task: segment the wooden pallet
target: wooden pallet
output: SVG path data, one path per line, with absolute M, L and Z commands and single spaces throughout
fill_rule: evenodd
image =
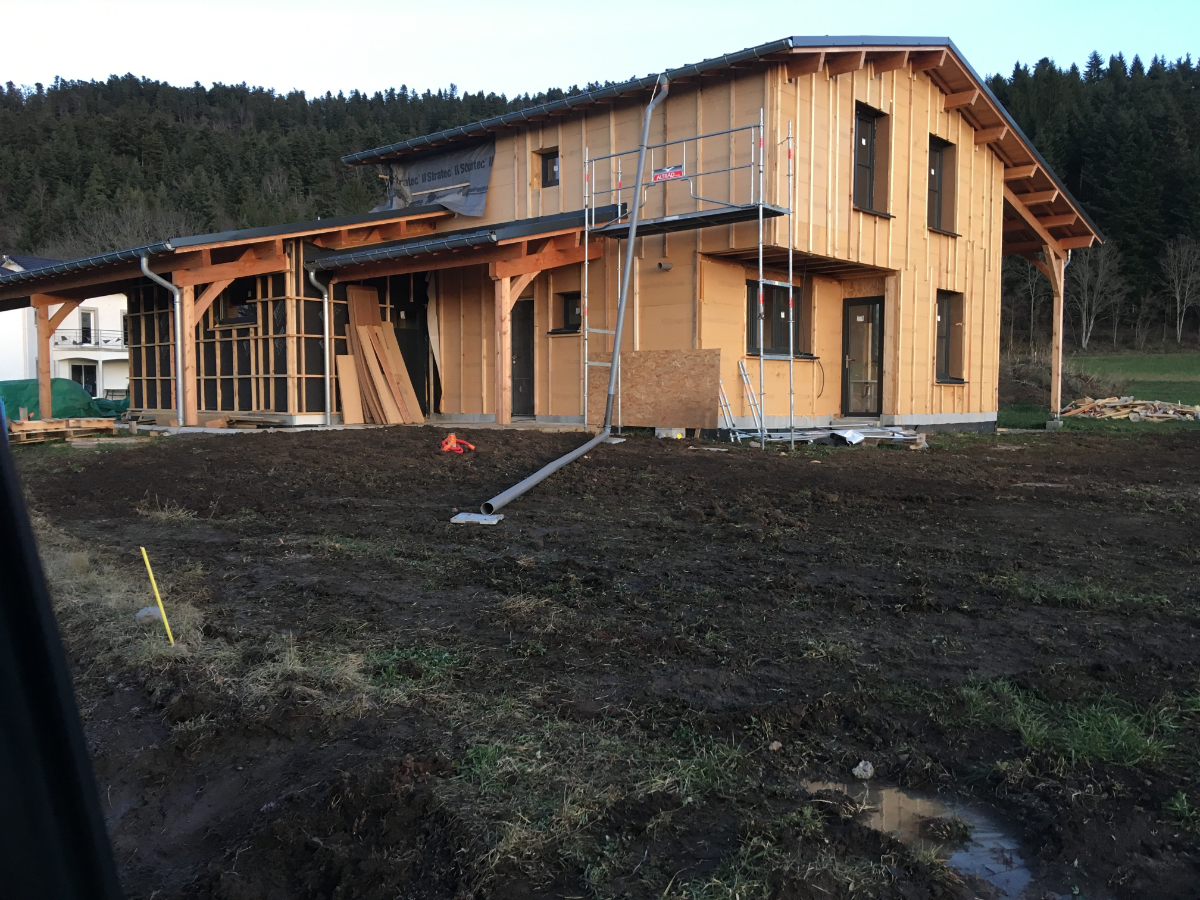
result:
M 56 440 L 61 440 L 103 434 L 115 435 L 116 430 L 115 419 L 98 418 L 71 418 L 13 421 L 9 421 L 9 438 L 11 443 L 29 443 Z

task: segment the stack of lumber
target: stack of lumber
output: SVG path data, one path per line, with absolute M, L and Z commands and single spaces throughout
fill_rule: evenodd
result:
M 336 365 L 342 400 L 342 419 L 344 424 L 411 424 L 424 422 L 418 399 L 413 388 L 392 325 L 382 323 L 377 292 L 350 285 L 347 290 L 349 313 L 348 346 L 349 354 L 337 356 Z
M 8 423 L 10 442 L 15 443 L 29 443 L 53 440 L 59 440 L 103 434 L 114 435 L 116 430 L 115 421 L 110 418 L 66 418 L 35 420 L 13 420 Z
M 1134 422 L 1143 421 L 1194 420 L 1200 417 L 1200 407 L 1159 401 L 1138 401 L 1131 396 L 1100 399 L 1084 398 L 1073 401 L 1062 413 L 1063 417 L 1074 416 L 1082 418 L 1105 419 L 1127 419 Z

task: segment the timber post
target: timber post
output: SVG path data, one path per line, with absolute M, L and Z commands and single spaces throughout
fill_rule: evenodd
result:
M 51 418 L 52 406 L 50 352 L 49 310 L 47 305 L 36 305 L 37 372 L 39 405 L 39 418 L 46 419 Z
M 183 354 L 182 376 L 183 384 L 179 386 L 183 419 L 179 424 L 183 426 L 194 426 L 198 424 L 197 380 L 195 300 L 195 286 L 189 285 L 181 288 L 181 320 L 180 324 L 181 338 L 179 344 Z
M 72 300 L 48 294 L 33 294 L 31 298 L 31 304 L 35 309 L 37 349 L 37 374 L 39 397 L 39 419 L 52 419 L 52 407 L 50 338 L 67 316 L 80 305 L 81 300 Z M 51 317 L 49 307 L 53 305 L 60 306 Z
M 511 277 L 499 277 L 494 279 L 495 289 L 495 387 L 494 392 L 495 418 L 496 424 L 510 424 L 512 403 L 511 322 L 512 297 L 511 296 Z

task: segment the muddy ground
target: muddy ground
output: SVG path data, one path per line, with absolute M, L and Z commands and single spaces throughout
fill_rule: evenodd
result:
M 987 801 L 1010 823 L 1045 890 L 1088 897 L 1194 897 L 1200 880 L 1200 643 L 1200 527 L 1200 442 L 1194 434 L 934 436 L 930 451 L 816 448 L 789 454 L 640 436 L 598 449 L 508 508 L 497 528 L 447 522 L 579 442 L 575 434 L 458 432 L 478 448 L 462 456 L 439 452 L 440 429 L 396 428 L 328 433 L 175 437 L 96 451 L 53 446 L 18 449 L 18 464 L 39 526 L 121 877 L 130 898 L 896 897 L 985 897 L 989 890 L 862 824 L 842 795 L 805 791 L 808 780 L 844 780 L 861 759 L 872 763 L 878 780 Z M 145 545 L 161 574 L 180 646 L 134 623 L 132 612 L 149 601 L 137 547 Z

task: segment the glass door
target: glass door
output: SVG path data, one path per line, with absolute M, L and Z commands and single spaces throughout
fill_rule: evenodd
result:
M 882 359 L 883 343 L 883 297 L 845 299 L 844 304 L 843 351 L 844 358 L 842 404 L 843 416 L 865 415 L 876 416 L 881 414 Z

